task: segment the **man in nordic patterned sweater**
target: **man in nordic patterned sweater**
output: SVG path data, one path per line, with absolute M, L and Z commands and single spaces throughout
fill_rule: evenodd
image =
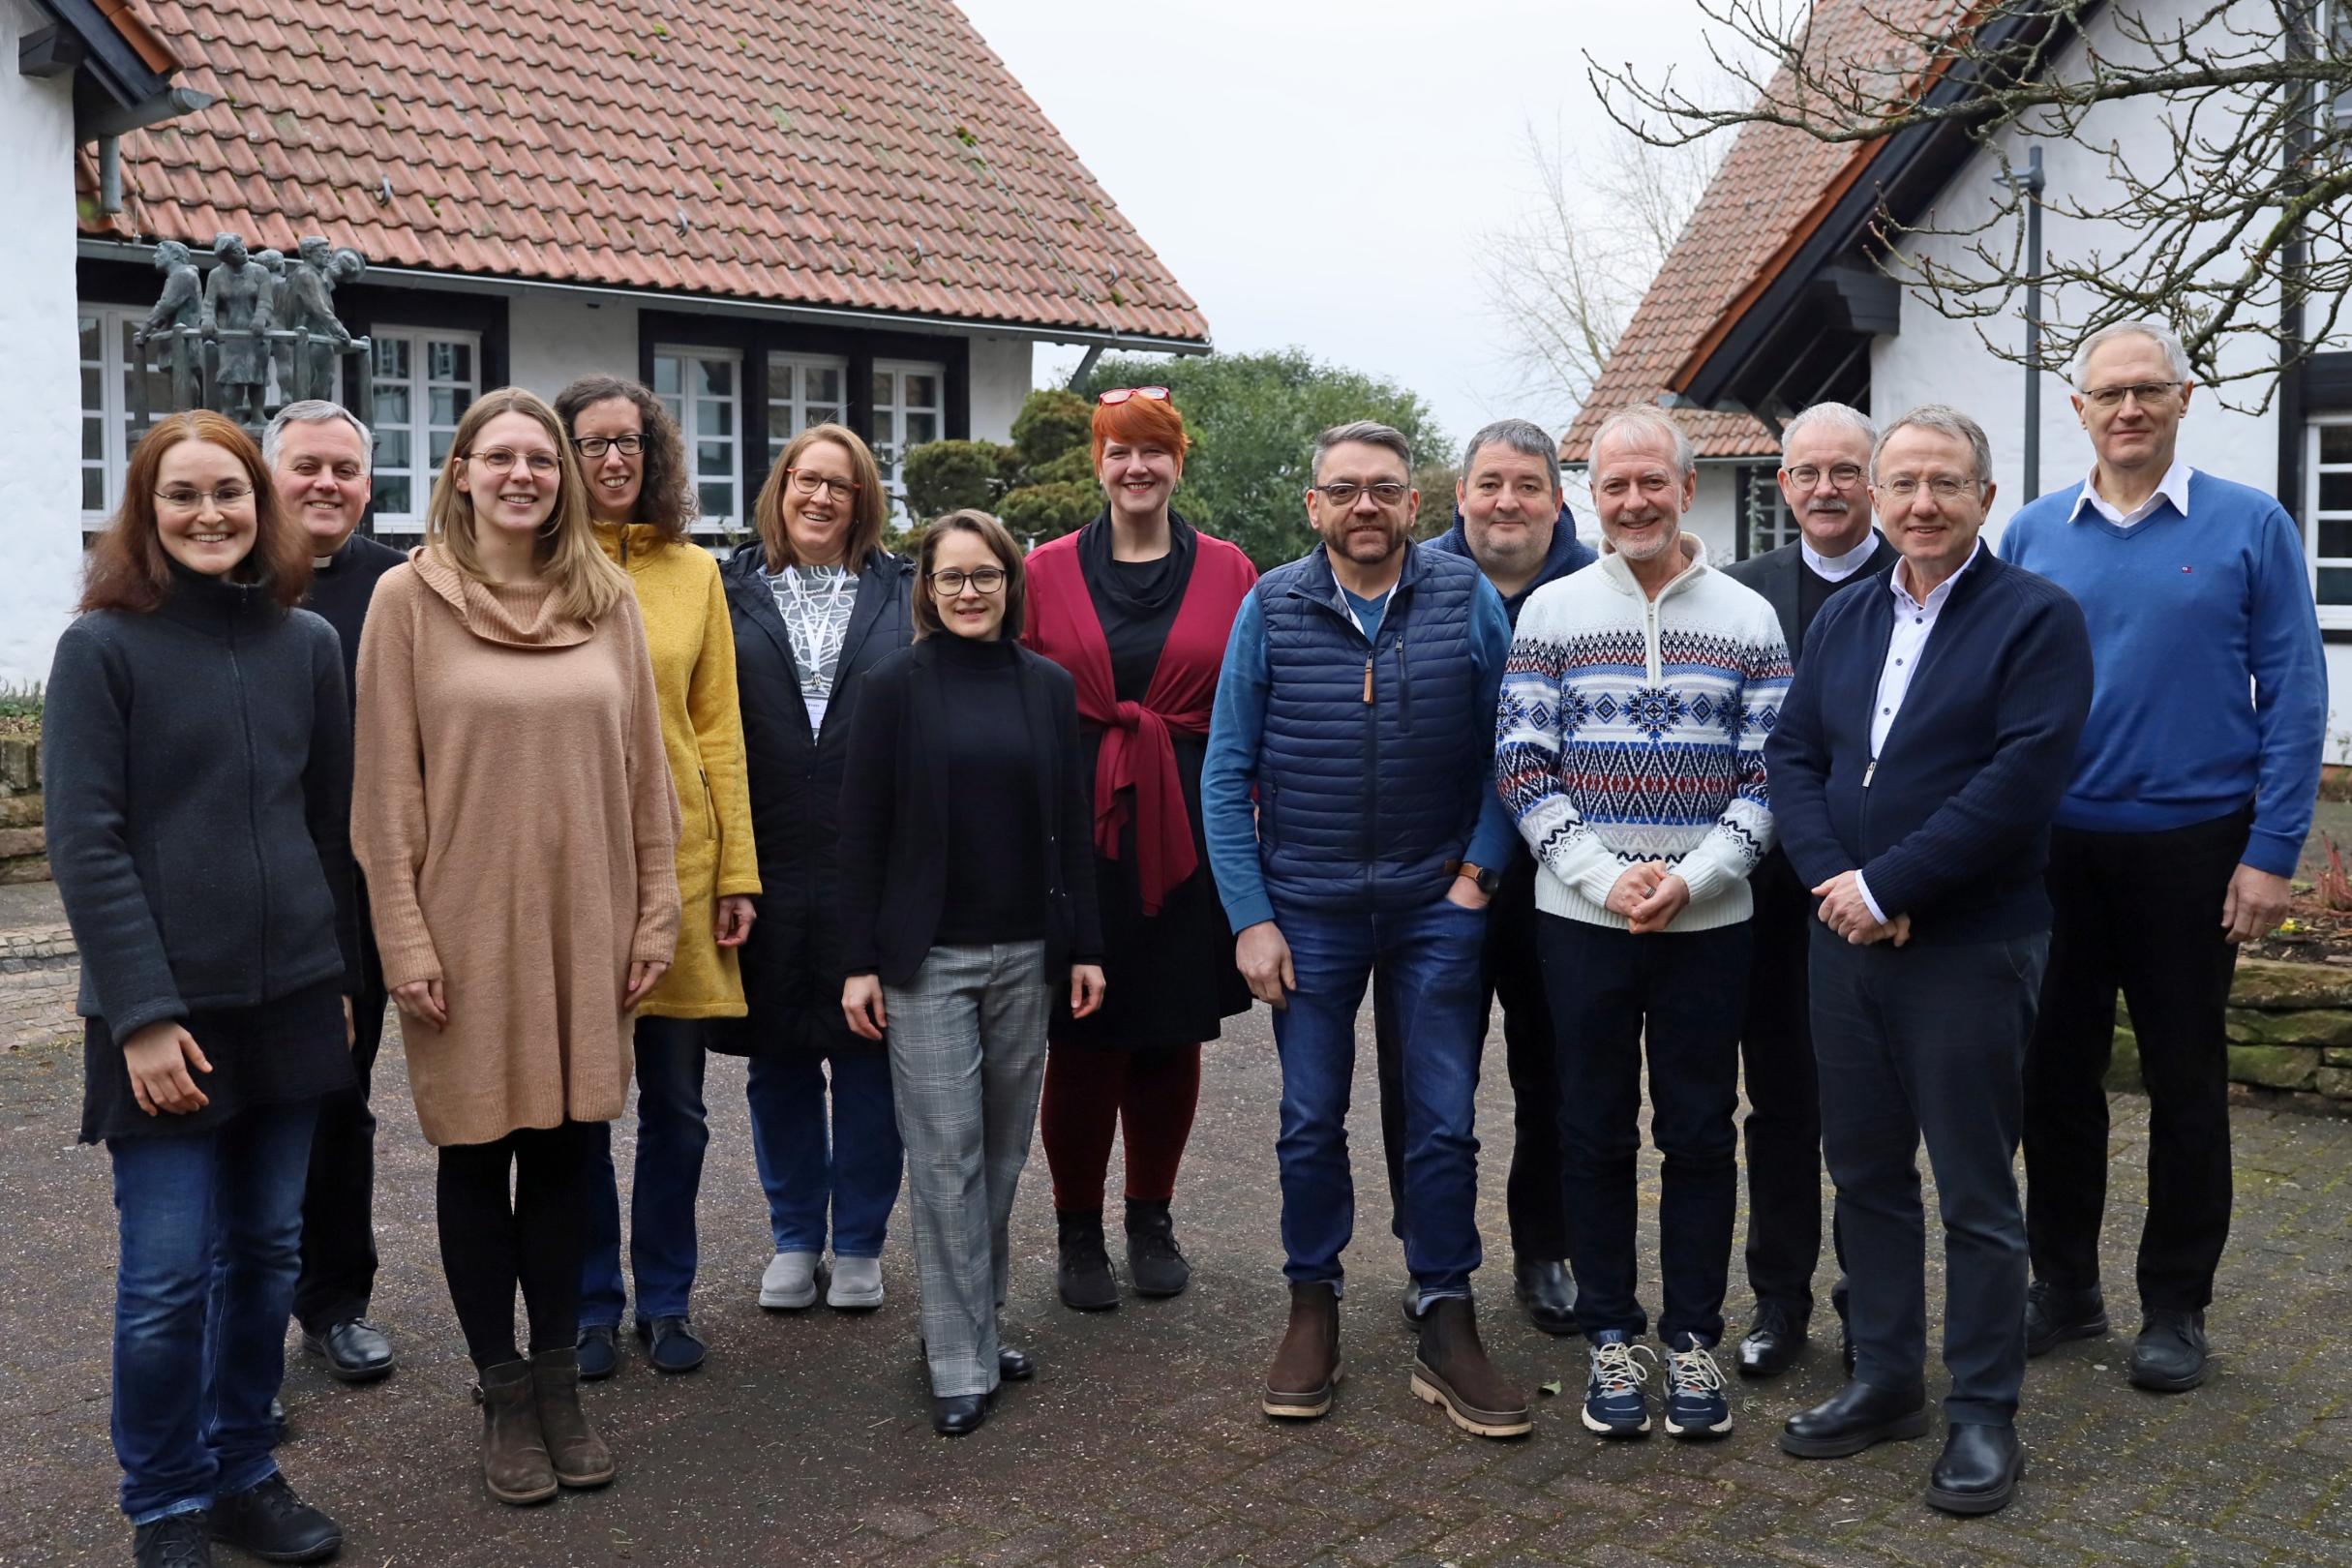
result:
M 1679 1438 L 1720 1437 L 1733 1427 L 1712 1347 L 1720 1341 L 1736 1198 L 1737 1050 L 1750 951 L 1748 878 L 1773 838 L 1762 751 L 1792 676 L 1778 617 L 1763 597 L 1708 566 L 1702 544 L 1678 526 L 1696 495 L 1696 467 L 1690 440 L 1663 412 L 1637 407 L 1607 419 L 1591 445 L 1591 486 L 1608 551 L 1596 568 L 1540 588 L 1520 617 L 1498 706 L 1496 785 L 1538 862 L 1538 941 L 1555 1032 L 1569 1250 L 1591 1363 L 1583 1422 L 1601 1436 L 1629 1437 L 1647 1432 L 1645 1315 L 1636 1291 L 1636 1170 L 1643 1044 L 1647 1045 L 1653 1139 L 1665 1159 L 1661 1233 L 1666 1431 Z

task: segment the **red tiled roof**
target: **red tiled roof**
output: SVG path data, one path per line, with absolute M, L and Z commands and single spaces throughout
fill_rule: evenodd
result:
M 1585 462 L 1591 434 L 1608 413 L 1674 391 L 1686 366 L 1762 291 L 1885 143 L 1825 143 L 1798 129 L 1759 123 L 1744 126 L 1632 318 L 1561 444 L 1564 460 Z M 1816 48 L 1843 55 L 1886 46 L 1884 17 L 1893 11 L 1901 23 L 1921 22 L 1947 0 L 1819 0 L 1812 15 Z M 1673 409 L 1703 458 L 1777 457 L 1780 443 L 1763 424 L 1747 414 Z M 1772 90 L 1776 96 L 1789 88 L 1785 72 Z
M 950 0 L 653 0 L 636 8 L 556 0 L 140 0 L 157 33 L 185 63 L 184 84 L 221 97 L 211 108 L 122 138 L 127 209 L 118 222 L 85 215 L 85 232 L 209 243 L 224 227 L 281 250 L 313 231 L 360 248 L 375 262 L 440 271 L 1207 341 L 1199 310 Z

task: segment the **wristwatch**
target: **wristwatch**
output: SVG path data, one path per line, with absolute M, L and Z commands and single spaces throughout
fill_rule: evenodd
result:
M 1502 881 L 1501 874 L 1467 860 L 1458 862 L 1457 874 L 1473 880 L 1481 894 L 1491 899 L 1498 893 Z

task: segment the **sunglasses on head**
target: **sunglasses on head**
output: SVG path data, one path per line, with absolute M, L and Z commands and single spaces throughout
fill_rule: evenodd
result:
M 1137 397 L 1165 402 L 1170 396 L 1168 387 L 1154 386 L 1111 388 L 1099 394 L 1099 403 L 1104 406 L 1118 406 Z

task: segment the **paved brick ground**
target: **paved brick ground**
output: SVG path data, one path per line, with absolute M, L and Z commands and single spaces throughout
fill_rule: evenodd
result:
M 1542 1400 L 1534 1437 L 1505 1445 L 1462 1437 L 1405 1391 L 1410 1343 L 1393 1315 L 1402 1272 L 1376 1179 L 1364 1192 L 1344 1334 L 1351 1373 L 1330 1419 L 1280 1428 L 1255 1413 L 1252 1392 L 1282 1311 L 1272 1147 L 1278 1080 L 1261 1013 L 1214 1050 L 1179 1216 L 1198 1282 L 1186 1297 L 1085 1318 L 1062 1311 L 1051 1294 L 1051 1218 L 1040 1158 L 1016 1217 L 1012 1335 L 1039 1354 L 1040 1380 L 1010 1389 L 983 1433 L 954 1444 L 931 1436 L 914 1342 L 914 1280 L 902 1224 L 885 1257 L 890 1305 L 873 1316 L 763 1314 L 752 1300 L 767 1248 L 736 1063 L 711 1070 L 714 1135 L 701 1214 L 706 1268 L 697 1315 L 713 1354 L 698 1375 L 662 1379 L 635 1361 L 590 1398 L 623 1468 L 615 1488 L 525 1512 L 488 1502 L 475 1473 L 469 1375 L 435 1260 L 430 1155 L 417 1135 L 395 1048 L 378 1077 L 383 1157 L 378 1218 L 385 1267 L 377 1308 L 406 1359 L 389 1383 L 345 1391 L 297 1355 L 285 1392 L 294 1425 L 282 1462 L 347 1524 L 346 1562 L 378 1565 L 641 1564 L 1590 1564 L 1606 1568 L 2126 1563 L 2181 1565 L 2352 1563 L 2352 1379 L 2340 1344 L 2352 1316 L 2351 1124 L 2243 1109 L 2236 1118 L 2240 1216 L 2212 1326 L 2225 1358 L 2206 1390 L 2170 1400 L 2131 1392 L 2121 1379 L 2123 1339 L 2071 1345 L 2034 1367 L 2022 1424 L 2032 1465 L 2019 1503 L 1992 1521 L 1950 1521 L 1917 1500 L 1933 1442 L 1899 1445 L 1833 1465 L 1786 1460 L 1769 1441 L 1778 1417 L 1835 1389 L 1834 1356 L 1822 1347 L 1777 1386 L 1740 1389 L 1739 1431 L 1716 1447 L 1594 1444 L 1574 1423 L 1580 1355 L 1530 1329 L 1503 1302 L 1501 1245 L 1487 1275 L 1489 1345 L 1527 1383 L 1564 1377 L 1568 1396 Z M 0 1055 L 0 1185 L 15 1200 L 0 1245 L 0 1563 L 55 1564 L 126 1560 L 106 1422 L 113 1232 L 104 1155 L 72 1145 L 79 1072 L 74 1049 L 36 1045 Z M 2140 1195 L 2145 1106 L 2119 1100 L 2113 1164 L 2120 1214 Z M 1507 1139 L 1506 1088 L 1495 1071 L 1480 1123 Z M 1490 1179 L 1483 1223 L 1500 1235 L 1500 1181 Z M 2126 1251 L 2110 1246 L 2111 1279 L 2129 1280 Z M 1359 1112 L 1359 1151 L 1372 1152 L 1377 1130 Z

